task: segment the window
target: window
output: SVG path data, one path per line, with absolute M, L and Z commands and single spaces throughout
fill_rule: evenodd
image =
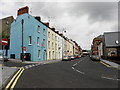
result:
M 37 45 L 39 45 L 39 37 L 37 37 Z
M 43 39 L 42 47 L 46 46 L 44 45 L 45 43 L 45 39 Z
M 57 41 L 57 36 L 55 36 L 55 40 Z
M 50 41 L 48 41 L 48 46 L 50 50 Z
M 49 50 L 49 61 L 51 58 L 51 52 Z
M 6 24 L 9 24 L 9 21 L 7 19 Z
M 40 50 L 38 50 L 38 57 L 40 60 Z
M 32 38 L 33 37 L 29 36 L 29 45 L 33 44 L 32 43 Z
M 53 37 L 53 33 L 52 35 L 52 39 L 55 39 Z
M 40 31 L 40 26 L 38 25 L 37 30 L 38 34 Z
M 52 44 L 52 49 L 54 49 L 53 46 L 54 48 L 53 43 L 53 41 Z
M 50 32 L 48 32 L 48 36 L 50 39 Z
M 43 33 L 45 33 L 45 29 L 43 29 Z

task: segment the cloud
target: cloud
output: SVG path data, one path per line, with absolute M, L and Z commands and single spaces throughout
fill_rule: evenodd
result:
M 53 27 L 54 27 L 61 32 L 61 31 L 63 28 L 68 31 L 64 34 L 69 38 L 71 38 L 76 41 L 77 41 L 80 46 L 84 49 L 90 49 L 92 41 L 93 38 L 107 31 L 116 31 L 118 24 L 118 3 L 116 2 L 16 2 L 12 3 L 8 2 L 5 2 L 0 4 L 2 7 L 2 11 L 0 8 L 0 12 L 2 12 L 2 16 L 0 16 L 0 18 L 4 16 L 12 15 L 12 16 L 16 17 L 17 11 L 20 8 L 24 6 L 29 6 L 30 8 L 31 13 L 30 14 L 34 16 L 41 16 L 43 22 L 44 20 L 44 22 L 48 21 L 48 17 L 50 17 L 50 26 Z

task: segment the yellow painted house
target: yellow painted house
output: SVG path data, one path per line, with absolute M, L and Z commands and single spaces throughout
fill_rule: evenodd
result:
M 56 42 L 55 35 L 56 37 L 55 29 L 53 28 L 48 28 L 48 53 L 47 51 L 48 60 L 55 60 L 56 58 L 55 59 L 56 53 L 56 49 L 55 48 Z

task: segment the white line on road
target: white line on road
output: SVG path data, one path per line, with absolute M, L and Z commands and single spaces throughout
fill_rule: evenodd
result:
M 78 64 L 76 63 L 72 66 L 76 66 Z
M 82 74 L 86 74 L 85 73 L 74 68 L 78 63 L 82 61 L 82 60 L 76 63 L 72 66 L 72 69 Z
M 115 80 L 120 81 L 120 79 L 116 79 L 107 77 L 100 77 L 102 78 L 111 80 Z

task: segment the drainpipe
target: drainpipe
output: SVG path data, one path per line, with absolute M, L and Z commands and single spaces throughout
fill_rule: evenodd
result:
M 24 42 L 23 29 L 24 20 L 22 18 L 22 23 L 21 21 L 22 26 L 22 63 L 24 60 L 24 54 L 23 47 L 24 43 L 23 42 Z

